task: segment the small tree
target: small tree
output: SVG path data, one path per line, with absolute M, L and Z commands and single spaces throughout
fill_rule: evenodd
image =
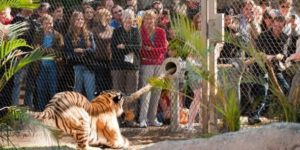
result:
M 17 48 L 24 47 L 32 47 L 28 45 L 24 39 L 19 39 L 19 36 L 23 34 L 28 28 L 27 26 L 28 24 L 24 22 L 20 22 L 22 23 L 17 23 L 9 25 L 0 24 L 0 33 L 1 31 L 0 38 L 0 68 L 4 68 L 4 73 L 2 77 L 0 77 L 0 92 L 7 82 L 14 74 L 27 65 L 44 57 L 42 52 L 38 49 L 31 52 L 23 52 Z M 11 8 L 17 8 L 34 9 L 39 6 L 39 0 L 0 0 L 0 11 L 1 11 L 8 7 Z

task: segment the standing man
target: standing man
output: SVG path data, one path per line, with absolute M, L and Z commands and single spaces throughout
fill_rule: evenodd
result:
M 114 29 L 116 29 L 122 26 L 122 20 L 123 8 L 119 5 L 114 5 L 112 8 L 111 12 L 113 17 L 111 21 L 110 26 Z

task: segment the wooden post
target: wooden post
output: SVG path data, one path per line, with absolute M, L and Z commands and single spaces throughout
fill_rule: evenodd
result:
M 210 73 L 213 77 L 213 81 L 211 84 L 210 89 L 209 110 L 209 115 L 208 132 L 211 133 L 216 133 L 218 132 L 217 123 L 217 113 L 215 107 L 216 104 L 218 100 L 216 98 L 217 90 L 216 86 L 217 78 L 217 55 L 218 49 L 221 47 L 217 46 L 217 42 L 224 41 L 224 24 L 223 22 L 224 18 L 223 14 L 217 14 L 217 0 L 210 0 L 208 6 L 209 10 L 208 11 L 208 28 L 209 26 L 208 32 L 209 44 L 209 48 L 213 49 L 210 54 L 209 63 L 209 69 Z
M 202 132 L 204 133 L 208 133 L 208 125 L 209 115 L 208 110 L 209 92 L 209 83 L 205 81 L 203 81 L 203 88 L 202 103 L 204 107 L 201 107 L 202 111 L 199 112 L 203 113 L 201 115 L 202 119 Z M 202 0 L 201 3 L 201 16 L 202 22 L 201 20 L 202 25 L 201 26 L 201 38 L 202 36 L 204 46 L 203 47 L 207 48 L 207 42 L 208 38 L 207 33 L 207 19 L 208 21 L 207 12 L 207 0 Z M 209 70 L 208 66 L 209 68 L 209 59 L 207 56 L 205 61 L 207 64 L 202 65 L 207 68 L 203 68 L 208 71 Z
M 180 108 L 179 103 L 179 98 L 180 98 L 177 92 L 171 92 L 171 118 L 170 127 L 172 132 L 176 132 L 179 128 L 179 106 Z M 179 90 L 179 82 L 178 77 L 175 77 L 171 79 L 173 84 L 173 87 L 177 90 Z
M 217 133 L 217 118 L 214 100 L 217 92 L 216 88 L 217 74 L 217 64 L 216 51 L 212 51 L 207 58 L 206 62 L 207 62 L 206 68 L 209 72 L 213 79 L 212 83 L 205 82 L 203 89 L 203 103 L 204 107 L 201 107 L 202 111 L 202 119 L 203 133 Z M 209 49 L 214 49 L 214 45 L 216 44 L 216 39 L 224 41 L 223 15 L 218 14 L 216 13 L 217 7 L 217 0 L 201 0 L 202 25 L 201 27 L 202 37 L 205 45 L 203 46 Z

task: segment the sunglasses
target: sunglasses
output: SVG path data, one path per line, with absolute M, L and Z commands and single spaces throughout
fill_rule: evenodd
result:
M 119 10 L 117 11 L 112 12 L 115 14 L 117 13 L 121 13 L 123 11 L 121 10 Z
M 290 8 L 290 6 L 286 5 L 282 5 L 281 8 Z
M 262 2 L 261 5 L 269 6 L 269 3 L 265 2 Z

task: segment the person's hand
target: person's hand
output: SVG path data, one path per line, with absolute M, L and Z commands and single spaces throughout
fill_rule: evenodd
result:
M 167 53 L 169 57 L 175 57 L 177 55 L 177 51 L 175 50 L 169 50 Z
M 75 48 L 74 51 L 76 53 L 82 54 L 84 51 L 82 48 Z
M 280 54 L 275 55 L 275 59 L 278 60 L 282 60 L 284 57 L 284 55 L 279 53 Z
M 291 18 L 286 22 L 291 24 L 291 29 L 294 31 L 297 26 L 297 24 L 295 18 Z
M 266 57 L 268 61 L 272 61 L 272 59 L 273 59 L 277 56 L 273 55 L 266 55 Z
M 23 58 L 22 57 L 22 55 L 26 54 L 25 53 L 19 49 L 15 50 L 15 56 L 19 59 Z
M 286 62 L 291 61 L 300 61 L 300 53 L 296 53 L 294 54 L 293 54 L 286 59 Z
M 55 62 L 60 62 L 64 59 L 61 57 L 56 57 L 55 60 Z
M 153 48 L 151 46 L 145 46 L 145 50 L 149 51 Z
M 125 49 L 125 45 L 123 44 L 118 44 L 117 47 L 119 49 Z
M 168 30 L 170 38 L 173 39 L 175 38 L 175 31 L 171 29 Z

